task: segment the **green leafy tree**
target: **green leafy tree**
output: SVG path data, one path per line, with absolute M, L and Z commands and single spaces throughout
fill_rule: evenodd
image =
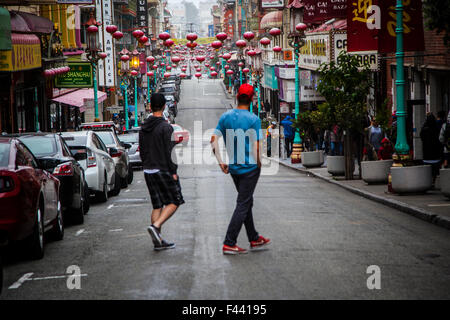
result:
M 353 179 L 354 162 L 353 161 L 353 140 L 358 135 L 363 133 L 364 125 L 364 121 L 367 114 L 367 98 L 370 92 L 372 86 L 371 73 L 368 65 L 361 64 L 356 56 L 342 52 L 337 59 L 338 63 L 332 61 L 327 64 L 322 64 L 318 71 L 320 74 L 320 82 L 318 86 L 318 92 L 326 99 L 326 103 L 323 107 L 329 120 L 333 119 L 334 124 L 336 124 L 344 131 L 344 152 L 346 159 L 346 179 Z
M 444 43 L 449 46 L 450 42 L 450 0 L 423 0 L 423 8 L 426 25 L 430 30 L 436 30 L 437 34 L 444 33 Z

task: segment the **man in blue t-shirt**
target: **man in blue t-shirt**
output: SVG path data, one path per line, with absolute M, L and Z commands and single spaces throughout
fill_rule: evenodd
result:
M 260 249 L 268 245 L 271 241 L 259 235 L 254 226 L 252 210 L 253 204 L 253 194 L 257 184 L 261 171 L 261 157 L 260 153 L 261 127 L 260 119 L 255 115 L 249 112 L 249 108 L 253 99 L 254 89 L 250 84 L 244 84 L 239 88 L 237 96 L 238 104 L 237 108 L 224 113 L 221 117 L 214 134 L 211 139 L 212 148 L 222 170 L 226 174 L 230 173 L 234 183 L 238 192 L 237 204 L 228 228 L 223 247 L 223 254 L 239 254 L 246 253 L 248 251 L 236 245 L 237 239 L 243 223 L 245 226 L 251 249 L 253 250 Z M 222 160 L 218 144 L 218 140 L 221 135 L 224 139 L 230 164 L 226 165 Z

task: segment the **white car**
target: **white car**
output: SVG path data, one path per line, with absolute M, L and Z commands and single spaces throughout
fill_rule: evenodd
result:
M 82 131 L 78 132 L 65 132 L 61 134 L 63 138 L 71 150 L 72 154 L 79 153 L 86 154 L 83 160 L 78 161 L 85 171 L 85 178 L 90 191 L 96 195 L 97 199 L 101 202 L 107 202 L 109 193 L 116 196 L 120 191 L 120 180 L 115 171 L 115 164 L 112 156 L 108 153 L 108 149 L 95 132 L 91 131 Z M 116 149 L 110 149 L 111 153 L 118 151 Z
M 171 123 L 173 122 L 172 116 L 170 114 L 168 106 L 166 104 L 166 106 L 163 112 L 163 117 L 165 121 L 166 119 L 166 122 Z M 148 118 L 154 115 L 152 114 L 154 113 L 151 113 L 146 117 Z

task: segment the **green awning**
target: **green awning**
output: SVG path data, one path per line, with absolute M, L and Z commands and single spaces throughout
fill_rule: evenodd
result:
M 9 11 L 4 8 L 0 7 L 0 50 L 10 50 L 12 49 L 11 38 L 11 27 L 10 16 Z

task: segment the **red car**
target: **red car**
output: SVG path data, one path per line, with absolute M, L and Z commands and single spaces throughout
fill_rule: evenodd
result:
M 10 241 L 26 240 L 30 255 L 35 259 L 41 259 L 44 254 L 44 233 L 50 230 L 55 240 L 61 240 L 64 235 L 64 228 L 59 197 L 60 182 L 57 178 L 39 167 L 37 160 L 27 147 L 17 139 L 9 137 L 0 137 L 0 243 L 6 243 Z
M 183 145 L 187 145 L 189 141 L 190 135 L 189 131 L 188 131 L 180 126 L 175 124 L 172 124 L 172 126 L 174 130 L 173 137 L 174 135 L 174 140 L 177 144 L 182 143 Z

